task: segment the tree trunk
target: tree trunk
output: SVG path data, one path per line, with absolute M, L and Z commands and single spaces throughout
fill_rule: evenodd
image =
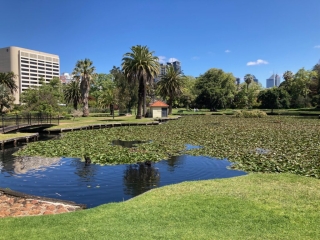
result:
M 171 115 L 172 113 L 172 107 L 173 101 L 171 97 L 170 97 L 168 101 L 169 105 L 168 103 L 169 107 L 169 110 L 168 115 Z
M 143 103 L 144 89 L 144 83 L 143 81 L 139 81 L 138 97 L 138 103 L 137 114 L 136 119 L 141 119 L 142 117 L 141 112 Z
M 146 115 L 146 81 L 143 77 L 143 117 L 147 116 Z
M 83 104 L 83 117 L 85 117 L 89 116 L 89 111 L 88 100 L 90 87 L 89 85 L 89 81 L 85 76 L 82 80 L 80 85 Z

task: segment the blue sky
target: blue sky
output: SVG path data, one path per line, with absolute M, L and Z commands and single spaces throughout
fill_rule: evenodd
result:
M 167 61 L 171 58 L 178 59 L 185 74 L 196 77 L 212 68 L 220 68 L 242 79 L 245 74 L 249 73 L 255 75 L 264 87 L 266 78 L 271 76 L 273 72 L 280 74 L 287 70 L 295 72 L 301 68 L 310 69 L 320 60 L 320 0 L 163 0 L 159 1 L 153 0 L 77 0 L 12 0 L 1 2 L 0 24 L 1 28 L 0 47 L 16 46 L 60 55 L 61 72 L 72 72 L 77 60 L 88 58 L 92 60 L 98 73 L 108 73 L 113 66 L 120 66 L 123 54 L 130 51 L 131 47 L 135 45 L 146 45 L 162 60 Z

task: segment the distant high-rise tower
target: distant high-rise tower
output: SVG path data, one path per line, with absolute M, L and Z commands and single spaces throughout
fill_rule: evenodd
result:
M 253 80 L 255 83 L 259 83 L 258 79 L 253 75 L 251 76 L 253 76 Z
M 167 64 L 160 63 L 162 64 L 160 64 L 159 75 L 153 80 L 156 82 L 160 81 L 162 76 L 166 74 L 166 67 L 172 65 L 175 71 L 179 73 L 180 74 L 182 74 L 180 62 L 179 61 L 176 61 L 172 62 L 167 62 Z
M 179 72 L 177 73 L 181 74 L 181 66 L 179 61 L 176 61 L 172 62 L 168 62 L 167 65 L 172 65 L 176 72 Z
M 267 88 L 271 88 L 275 86 L 277 86 L 277 88 L 280 84 L 280 81 L 281 79 L 279 75 L 277 74 L 273 74 L 271 77 L 266 80 L 266 86 Z

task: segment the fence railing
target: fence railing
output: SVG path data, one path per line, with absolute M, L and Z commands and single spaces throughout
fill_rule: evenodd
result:
M 53 116 L 50 114 L 39 112 L 37 113 L 28 113 L 12 115 L 5 115 L 5 114 L 1 116 L 0 129 L 0 131 L 5 132 L 5 129 L 7 129 L 11 127 L 14 128 L 18 129 L 24 127 L 35 125 L 50 124 L 55 124 L 59 125 L 59 116 Z

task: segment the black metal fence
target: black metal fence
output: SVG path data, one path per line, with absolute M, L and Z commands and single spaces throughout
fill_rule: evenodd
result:
M 53 116 L 50 114 L 39 112 L 37 113 L 27 113 L 12 115 L 7 115 L 3 114 L 1 117 L 1 122 L 0 131 L 5 132 L 7 132 L 10 128 L 15 129 L 36 125 L 45 125 L 50 124 L 55 125 L 55 124 L 59 125 L 59 116 Z

